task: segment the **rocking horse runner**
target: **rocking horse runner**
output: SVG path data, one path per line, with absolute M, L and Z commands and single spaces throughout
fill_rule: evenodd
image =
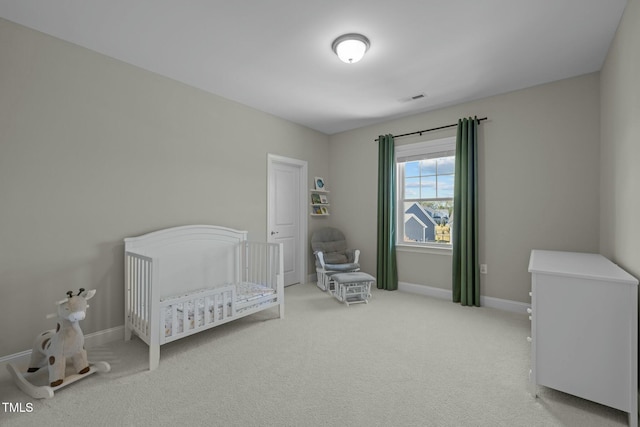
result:
M 46 331 L 36 337 L 27 374 L 36 372 L 44 366 L 48 366 L 49 380 L 50 387 L 37 387 L 28 382 L 23 374 L 9 363 L 6 367 L 11 373 L 19 387 L 33 397 L 52 397 L 54 389 L 83 378 L 86 374 L 98 371 L 105 372 L 110 371 L 110 366 L 105 362 L 98 362 L 97 367 L 91 367 L 87 359 L 87 354 L 84 348 L 84 336 L 78 322 L 84 319 L 88 306 L 87 301 L 95 295 L 95 290 L 86 291 L 81 287 L 78 294 L 74 296 L 72 291 L 67 292 L 68 298 L 57 302 L 57 311 L 58 321 L 56 329 Z M 69 356 L 72 360 L 74 368 L 78 374 L 65 378 L 66 361 Z M 55 317 L 55 314 L 46 317 Z

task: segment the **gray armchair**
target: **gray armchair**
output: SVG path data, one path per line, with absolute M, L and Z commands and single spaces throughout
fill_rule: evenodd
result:
M 360 253 L 358 249 L 348 249 L 344 234 L 338 229 L 328 227 L 317 230 L 313 234 L 311 240 L 311 247 L 316 259 L 317 285 L 320 289 L 327 291 L 332 289 L 331 275 L 340 272 L 350 272 L 359 271 L 360 267 L 358 262 Z

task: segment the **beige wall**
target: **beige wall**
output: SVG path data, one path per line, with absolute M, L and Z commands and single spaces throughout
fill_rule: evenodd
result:
M 601 193 L 600 248 L 602 253 L 609 257 L 636 277 L 640 278 L 640 188 L 640 168 L 637 164 L 640 160 L 640 80 L 640 0 L 629 0 L 614 41 L 610 49 L 601 73 Z
M 480 171 L 480 262 L 488 264 L 488 274 L 482 276 L 481 293 L 485 296 L 529 303 L 530 277 L 527 269 L 530 252 L 533 248 L 578 251 L 597 251 L 599 238 L 599 74 L 591 74 L 565 80 L 371 126 L 335 135 L 330 138 L 330 177 L 332 184 L 333 223 L 346 231 L 349 243 L 362 249 L 362 270 L 375 273 L 377 146 L 373 141 L 380 134 L 400 134 L 457 122 L 457 118 L 469 116 L 489 117 L 480 127 L 479 165 Z M 399 281 L 447 289 L 451 289 L 451 256 L 406 252 L 398 252 Z M 397 145 L 454 135 L 456 128 L 397 140 Z
M 640 72 L 640 0 L 629 0 L 615 37 L 601 72 L 601 118 L 601 169 L 600 190 L 601 194 L 600 251 L 634 276 L 640 279 L 640 222 L 638 218 L 640 210 L 640 170 L 638 163 L 640 156 L 640 83 L 638 79 Z
M 4 329 L 0 338 L 0 356 L 28 349 L 35 334 L 52 326 L 44 317 L 66 290 L 92 286 L 99 291 L 83 326 L 87 334 L 123 324 L 122 238 L 156 229 L 185 223 L 212 223 L 247 229 L 253 239 L 266 239 L 266 153 L 272 153 L 309 161 L 309 177 L 324 176 L 331 191 L 332 216 L 309 219 L 309 231 L 327 224 L 343 228 L 351 245 L 361 248 L 363 269 L 375 273 L 377 145 L 373 140 L 380 134 L 397 134 L 452 123 L 462 116 L 489 117 L 480 130 L 481 262 L 488 264 L 489 273 L 482 277 L 482 295 L 528 303 L 529 276 L 526 270 L 530 249 L 537 248 L 601 252 L 640 277 L 638 220 L 640 197 L 634 185 L 640 178 L 635 162 L 640 156 L 638 138 L 632 136 L 640 132 L 638 87 L 640 8 L 638 0 L 630 0 L 601 75 L 592 74 L 383 123 L 329 137 L 0 19 L 0 201 L 0 323 L 16 327 Z M 400 281 L 450 289 L 450 255 L 403 252 L 399 253 Z M 452 129 L 396 141 L 401 144 L 453 135 Z
M 0 357 L 29 349 L 36 334 L 54 326 L 45 317 L 69 289 L 94 288 L 98 291 L 83 326 L 85 334 L 123 325 L 123 238 L 169 226 L 199 223 L 215 224 L 248 230 L 251 238 L 266 241 L 266 176 L 267 152 L 308 161 L 309 189 L 314 175 L 328 176 L 328 136 L 145 71 L 0 19 L 0 253 L 0 324 L 5 325 L 0 340 Z M 318 224 L 309 223 L 310 231 Z

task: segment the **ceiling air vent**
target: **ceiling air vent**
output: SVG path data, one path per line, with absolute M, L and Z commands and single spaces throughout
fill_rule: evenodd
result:
M 404 103 L 410 103 L 415 101 L 422 100 L 427 98 L 426 94 L 422 93 L 411 96 L 408 96 L 404 98 L 398 99 L 399 102 Z

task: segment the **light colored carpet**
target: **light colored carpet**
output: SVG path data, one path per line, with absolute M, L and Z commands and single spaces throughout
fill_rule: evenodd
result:
M 0 406 L 0 426 L 102 426 L 187 425 L 228 426 L 616 426 L 627 426 L 627 414 L 540 386 L 537 400 L 529 394 L 528 377 L 530 357 L 527 339 L 530 326 L 526 316 L 485 308 L 462 307 L 451 302 L 404 293 L 375 290 L 371 303 L 346 306 L 311 284 L 285 288 L 286 318 L 280 321 L 274 309 L 254 315 L 161 347 L 160 367 L 154 372 L 147 371 L 147 346 L 139 340 L 119 341 L 89 350 L 89 359 L 109 361 L 113 369 L 107 374 L 96 374 L 58 391 L 52 400 L 33 400 L 17 389 L 3 366 L 0 372 L 0 399 L 4 402 L 33 403 L 32 413 L 5 413 Z

